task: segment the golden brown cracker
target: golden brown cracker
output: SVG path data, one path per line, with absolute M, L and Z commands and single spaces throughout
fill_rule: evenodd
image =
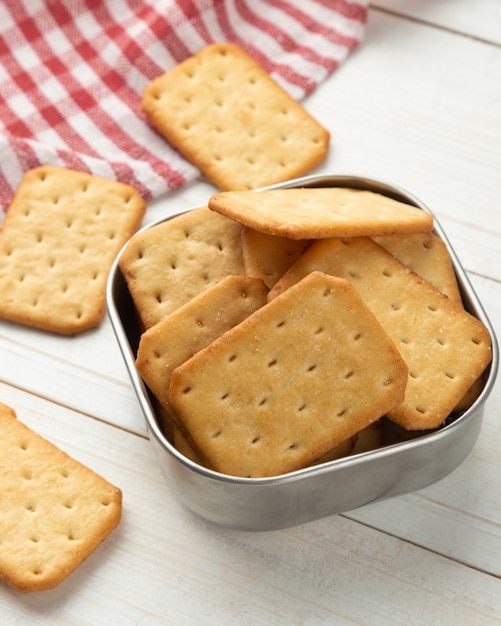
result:
M 120 490 L 85 466 L 75 460 L 17 420 L 12 410 L 0 403 L 0 577 L 22 593 L 53 588 L 68 576 L 87 558 L 119 523 L 122 509 L 122 495 Z
M 333 237 L 343 237 L 366 236 L 400 233 L 425 232 L 432 231 L 433 219 L 430 214 L 418 208 L 377 193 L 348 188 L 334 187 L 324 188 L 304 188 L 276 189 L 260 191 L 227 191 L 213 195 L 209 200 L 209 208 L 260 232 L 295 239 L 317 239 Z
M 200 451 L 215 470 L 232 475 L 258 477 L 281 474 L 307 466 L 378 418 L 403 399 L 407 377 L 407 368 L 395 347 L 348 281 L 315 272 L 235 327 L 172 372 L 170 399 L 178 416 Z
M 437 236 L 431 233 L 416 233 L 402 236 L 398 235 L 378 236 L 372 238 L 381 245 L 407 267 L 432 284 L 441 292 L 457 303 L 462 305 L 462 299 L 451 258 L 445 242 Z M 467 410 L 479 396 L 484 386 L 482 377 L 475 382 L 455 407 L 454 412 Z
M 174 425 L 173 440 L 173 444 L 177 451 L 191 461 L 199 465 L 203 466 L 207 466 L 207 463 L 193 447 L 192 443 L 187 439 L 183 431 L 176 425 Z
M 291 268 L 269 293 L 269 299 L 276 297 L 312 271 L 322 271 L 349 280 L 378 319 L 401 353 L 409 368 L 409 378 L 405 400 L 401 405 L 391 410 L 387 415 L 409 430 L 435 429 L 445 420 L 469 388 L 485 369 L 492 357 L 489 332 L 482 323 L 464 310 L 462 306 L 443 295 L 429 283 L 416 275 L 370 238 L 359 237 L 350 239 L 327 239 L 316 242 Z
M 139 232 L 133 237 L 120 257 L 119 264 L 144 328 L 148 328 L 207 288 L 229 274 L 244 275 L 244 271 L 240 241 L 242 225 L 211 211 L 206 207 L 200 207 Z
M 347 440 L 340 444 L 317 460 L 314 465 L 328 462 L 349 456 L 366 452 L 376 449 L 382 445 L 382 433 L 381 420 L 377 420 L 364 428 Z
M 105 287 L 109 269 L 119 250 L 140 225 L 146 206 L 144 201 L 132 187 L 85 173 L 52 166 L 41 166 L 28 172 L 24 175 L 8 210 L 0 233 L 0 316 L 12 321 L 63 334 L 73 334 L 96 326 L 101 322 L 105 309 Z
M 432 284 L 440 291 L 456 302 L 462 303 L 460 292 L 451 259 L 445 242 L 433 233 L 416 233 L 404 235 L 390 235 L 373 237 L 375 241 L 381 245 L 407 267 Z
M 313 465 L 318 465 L 324 463 L 330 462 L 336 460 L 347 457 L 352 453 L 356 440 L 356 435 L 354 435 L 343 442 L 339 444 L 333 449 L 323 455 L 318 459 L 311 464 Z
M 188 159 L 221 189 L 251 189 L 277 183 L 306 174 L 327 156 L 330 134 L 296 101 L 292 98 L 246 53 L 234 43 L 216 43 L 208 46 L 153 81 L 145 89 L 142 100 L 143 111 L 152 124 Z
M 242 249 L 243 259 L 246 275 L 262 279 L 270 289 L 278 280 L 311 244 L 311 240 L 294 240 L 287 238 L 270 235 L 245 227 L 242 232 Z
M 380 420 L 371 424 L 357 433 L 355 442 L 351 451 L 352 455 L 364 453 L 379 448 L 382 444 L 382 429 L 381 420 Z
M 454 408 L 454 412 L 459 412 L 468 410 L 474 403 L 478 398 L 482 392 L 484 387 L 484 381 L 482 377 L 479 377 L 470 387 Z
M 170 412 L 169 387 L 171 374 L 174 369 L 225 332 L 239 323 L 258 308 L 266 304 L 267 288 L 261 280 L 248 277 L 231 275 L 222 279 L 185 304 L 180 307 L 143 333 L 140 339 L 136 362 L 136 367 L 151 390 L 164 409 Z

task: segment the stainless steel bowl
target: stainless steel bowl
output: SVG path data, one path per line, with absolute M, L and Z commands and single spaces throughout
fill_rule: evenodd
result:
M 432 432 L 421 433 L 374 450 L 280 476 L 265 478 L 243 478 L 224 475 L 205 468 L 191 461 L 178 452 L 164 435 L 159 417 L 155 414 L 154 403 L 135 366 L 135 359 L 140 333 L 133 304 L 118 265 L 118 256 L 110 271 L 107 287 L 107 301 L 109 316 L 146 421 L 148 432 L 158 460 L 167 481 L 174 489 L 179 500 L 192 511 L 213 522 L 231 528 L 254 531 L 285 528 L 353 509 L 368 503 L 424 488 L 446 476 L 462 463 L 474 446 L 480 430 L 486 401 L 493 387 L 497 373 L 499 356 L 497 343 L 492 326 L 443 230 L 435 217 L 435 233 L 444 240 L 449 249 L 466 309 L 484 323 L 490 332 L 494 357 L 484 376 L 485 384 L 481 394 L 473 405 L 462 414 L 447 420 L 441 428 Z M 307 176 L 268 188 L 315 187 L 350 187 L 378 192 L 431 213 L 427 207 L 411 194 L 391 185 L 362 177 L 334 176 Z

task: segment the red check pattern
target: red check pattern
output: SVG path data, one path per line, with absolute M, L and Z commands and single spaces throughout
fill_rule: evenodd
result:
M 0 204 L 5 210 L 23 173 L 40 164 L 53 164 L 85 171 L 131 184 L 147 199 L 177 188 L 198 176 L 199 172 L 176 152 L 148 123 L 140 109 L 141 93 L 150 81 L 212 41 L 232 41 L 242 46 L 297 100 L 303 99 L 342 62 L 363 37 L 367 16 L 367 0 L 84 0 L 3 0 L 0 4 Z

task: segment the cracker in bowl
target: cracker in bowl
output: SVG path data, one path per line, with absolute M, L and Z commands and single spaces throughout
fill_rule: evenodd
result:
M 387 415 L 408 430 L 437 429 L 483 372 L 492 359 L 492 351 L 489 333 L 484 324 L 466 311 L 461 304 L 450 299 L 405 266 L 369 237 L 355 237 L 344 239 L 335 238 L 316 241 L 275 285 L 268 297 L 272 300 L 311 272 L 320 271 L 349 280 L 374 314 L 400 351 L 409 368 L 409 379 L 404 402 L 390 411 Z
M 261 280 L 245 276 L 229 275 L 212 285 L 165 317 L 141 335 L 136 360 L 136 367 L 152 392 L 164 410 L 172 414 L 169 399 L 169 389 L 171 372 L 178 366 L 266 303 L 268 290 Z
M 185 430 L 202 455 L 216 471 L 238 476 L 255 477 L 278 475 L 306 467 L 369 425 L 403 400 L 407 378 L 407 367 L 390 339 L 348 282 L 315 271 L 278 298 L 260 309 L 173 371 L 170 386 L 170 400 Z
M 397 201 L 381 194 L 369 191 L 338 187 L 331 188 L 307 188 L 275 189 L 259 191 L 230 191 L 217 193 L 209 199 L 209 208 L 260 232 L 292 239 L 318 239 L 334 237 L 345 237 L 402 234 L 431 231 L 433 227 L 433 219 L 431 215 L 414 206 Z
M 143 327 L 147 329 L 206 289 L 228 275 L 242 275 L 244 271 L 240 241 L 242 225 L 211 211 L 206 207 L 201 207 L 138 233 L 131 239 L 120 258 L 119 263 Z

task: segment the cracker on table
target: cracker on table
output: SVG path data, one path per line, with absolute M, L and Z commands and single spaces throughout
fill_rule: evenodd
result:
M 267 234 L 245 227 L 242 232 L 242 253 L 246 275 L 262 279 L 270 289 L 278 280 L 311 244 L 311 240 L 296 240 Z
M 120 257 L 119 266 L 124 276 L 141 321 L 146 330 L 167 315 L 222 278 L 232 274 L 243 275 L 244 271 L 240 241 L 242 226 L 234 221 L 210 211 L 207 207 L 200 207 L 139 232 L 133 237 Z
M 152 124 L 188 159 L 221 189 L 251 189 L 280 182 L 306 174 L 327 156 L 330 134 L 296 101 L 292 98 L 246 53 L 234 43 L 217 43 L 210 45 L 153 81 L 145 89 L 142 100 L 143 111 Z
M 461 304 L 462 300 L 451 259 L 445 242 L 433 233 L 415 233 L 403 236 L 399 235 L 375 236 L 374 240 L 386 249 L 401 262 L 420 276 L 431 283 L 440 291 L 456 302 Z
M 429 232 L 433 227 L 433 218 L 430 214 L 418 208 L 377 193 L 349 188 L 331 187 L 329 188 L 302 188 L 278 189 L 259 191 L 226 191 L 213 195 L 209 200 L 209 208 L 254 229 L 268 234 L 297 239 L 317 239 L 333 237 L 345 237 L 382 235 L 398 233 Z
M 315 272 L 270 303 L 260 309 L 173 371 L 170 388 L 170 401 L 197 448 L 215 470 L 236 476 L 257 477 L 276 475 L 305 467 L 380 417 L 403 399 L 407 377 L 407 369 L 398 351 L 348 281 Z
M 136 366 L 149 388 L 165 410 L 170 413 L 169 390 L 171 373 L 174 369 L 225 332 L 239 323 L 258 308 L 265 304 L 268 290 L 261 280 L 245 276 L 230 275 L 222 279 L 168 315 L 141 335 L 136 361 Z
M 37 434 L 15 418 L 15 411 L 0 403 L 0 577 L 22 593 L 54 588 L 78 567 L 98 546 L 119 523 L 122 509 L 122 495 L 120 490 Z
M 41 166 L 26 173 L 22 179 L 6 215 L 0 234 L 0 317 L 16 322 L 63 334 L 74 334 L 99 325 L 105 312 L 105 287 L 109 269 L 117 253 L 140 225 L 146 206 L 140 195 L 130 186 L 81 172 L 50 166 Z
M 329 239 L 316 241 L 291 268 L 269 293 L 269 299 L 277 297 L 312 271 L 320 271 L 347 279 L 356 289 L 398 348 L 409 368 L 409 378 L 404 402 L 390 411 L 387 415 L 408 430 L 423 430 L 437 428 L 445 420 L 478 377 L 482 374 L 492 357 L 489 332 L 482 323 L 464 310 L 463 306 L 447 297 L 406 267 L 370 238 L 359 237 L 350 239 Z

